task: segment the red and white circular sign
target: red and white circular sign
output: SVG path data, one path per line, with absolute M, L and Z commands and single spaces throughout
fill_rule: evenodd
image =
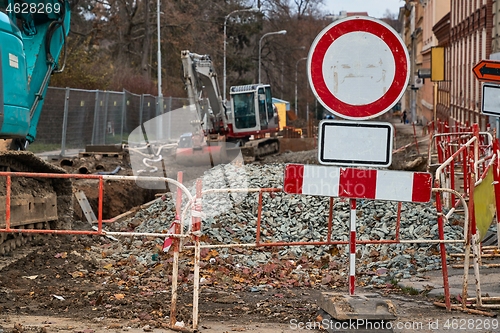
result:
M 406 89 L 410 75 L 410 63 L 408 51 L 404 43 L 396 31 L 386 23 L 370 17 L 356 16 L 335 21 L 324 29 L 315 39 L 310 49 L 308 57 L 308 76 L 310 85 L 316 97 L 325 108 L 342 118 L 356 120 L 370 119 L 381 115 L 389 110 L 399 101 Z

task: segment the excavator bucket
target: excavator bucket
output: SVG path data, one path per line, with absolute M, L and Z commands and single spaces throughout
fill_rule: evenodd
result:
M 217 144 L 211 144 L 204 146 L 200 149 L 195 149 L 191 147 L 187 148 L 178 148 L 176 151 L 176 163 L 181 165 L 192 166 L 201 166 L 205 165 L 209 167 L 212 167 L 219 164 L 227 163 L 227 159 L 225 151 L 225 143 L 219 143 Z

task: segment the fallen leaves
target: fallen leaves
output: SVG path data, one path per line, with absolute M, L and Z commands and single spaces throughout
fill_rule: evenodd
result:
M 113 264 L 109 263 L 111 264 L 108 264 L 102 267 L 105 268 L 103 269 L 109 270 L 113 268 Z
M 69 273 L 73 278 L 77 278 L 84 277 L 85 275 L 84 273 L 79 271 L 74 271 L 76 272 Z
M 115 299 L 120 300 L 125 298 L 125 294 L 115 294 L 113 295 Z

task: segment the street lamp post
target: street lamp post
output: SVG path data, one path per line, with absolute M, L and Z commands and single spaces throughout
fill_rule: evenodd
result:
M 284 30 L 280 30 L 282 31 L 272 32 L 270 32 L 265 34 L 260 38 L 259 43 L 259 48 L 258 67 L 258 83 L 261 83 L 261 46 L 263 38 L 270 35 L 280 34 L 284 35 L 288 31 Z
M 254 8 L 245 9 L 241 9 L 235 10 L 231 12 L 227 15 L 225 16 L 224 27 L 224 45 L 223 50 L 224 48 L 223 55 L 223 100 L 226 101 L 226 47 L 227 41 L 226 43 L 227 37 L 227 32 L 226 34 L 227 28 L 227 21 L 232 14 L 239 12 L 249 11 L 254 12 L 258 12 L 259 10 L 260 9 L 254 7 Z
M 157 0 L 157 40 L 158 68 L 158 96 L 161 100 L 162 96 L 162 88 L 161 67 L 161 50 L 160 45 L 161 47 L 160 32 L 160 14 L 161 14 L 160 10 L 161 0 Z
M 162 71 L 161 64 L 161 46 L 160 23 L 160 16 L 161 12 L 160 10 L 161 0 L 157 0 L 157 45 L 158 69 L 157 67 L 158 75 L 158 95 L 157 112 L 156 110 L 157 116 L 163 115 L 164 109 L 164 103 L 162 91 L 162 82 L 161 69 Z M 160 121 L 157 124 L 157 132 L 158 138 L 163 138 L 163 117 L 159 117 Z
M 305 60 L 308 58 L 306 57 L 300 59 L 296 62 L 295 83 L 295 112 L 297 116 L 298 114 L 297 106 L 298 102 L 298 94 L 297 90 L 298 72 L 298 63 L 303 60 Z

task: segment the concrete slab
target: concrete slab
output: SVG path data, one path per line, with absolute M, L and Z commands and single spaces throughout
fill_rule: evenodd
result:
M 383 298 L 378 294 L 341 295 L 343 294 L 329 292 L 322 292 L 318 301 L 318 306 L 335 319 L 340 320 L 354 320 L 358 319 L 367 320 L 394 320 L 397 318 L 395 308 L 390 300 L 381 299 Z
M 320 310 L 319 317 L 321 320 L 322 325 L 322 329 L 327 331 L 329 333 L 371 333 L 375 332 L 386 333 L 394 333 L 392 321 L 382 320 L 371 320 L 357 319 L 341 320 L 337 320 L 324 311 Z

